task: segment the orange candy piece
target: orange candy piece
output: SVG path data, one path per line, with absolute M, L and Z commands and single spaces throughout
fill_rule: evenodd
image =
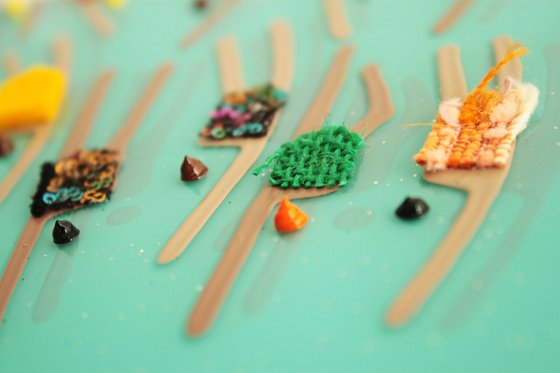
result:
M 278 232 L 284 233 L 288 233 L 296 231 L 302 229 L 307 223 L 309 218 L 305 213 L 288 199 L 288 197 L 284 197 L 278 209 L 274 218 L 275 225 Z

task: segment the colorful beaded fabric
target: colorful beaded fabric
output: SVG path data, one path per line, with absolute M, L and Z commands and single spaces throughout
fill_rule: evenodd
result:
M 72 156 L 62 159 L 55 163 L 45 163 L 42 167 L 41 178 L 31 206 L 32 216 L 39 217 L 50 211 L 67 210 L 73 209 L 103 202 L 109 198 L 111 194 L 119 164 L 116 152 L 104 149 L 98 149 L 90 151 L 80 151 Z
M 266 84 L 244 91 L 233 92 L 226 95 L 217 107 L 211 114 L 210 122 L 206 126 L 200 133 L 202 137 L 214 140 L 219 140 L 227 138 L 254 137 L 261 137 L 266 135 L 277 111 L 285 104 L 286 98 L 286 93 L 271 84 Z
M 539 91 L 534 85 L 519 82 L 507 77 L 505 93 L 485 88 L 502 67 L 511 60 L 527 53 L 527 50 L 516 44 L 511 50 L 486 76 L 482 81 L 467 97 L 463 103 L 459 98 L 441 102 L 436 120 L 421 150 L 415 155 L 414 160 L 428 171 L 436 171 L 451 168 L 467 169 L 476 168 L 501 168 L 506 165 L 513 150 L 513 146 L 516 136 L 524 130 L 538 102 Z
M 278 186 L 282 188 L 314 188 L 341 186 L 346 185 L 353 175 L 356 169 L 356 164 L 360 151 L 363 146 L 363 139 L 357 134 L 350 131 L 345 126 L 327 126 L 318 131 L 302 135 L 290 142 L 283 145 L 261 165 L 254 170 L 252 174 L 257 175 L 264 169 L 271 168 L 269 183 L 274 186 Z

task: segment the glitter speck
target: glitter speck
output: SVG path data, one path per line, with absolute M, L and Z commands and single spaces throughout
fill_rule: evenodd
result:
M 554 130 L 558 130 L 558 126 L 554 126 L 553 128 Z
M 401 178 L 398 180 L 402 183 L 405 181 L 403 180 L 405 179 Z
M 348 205 L 352 205 L 354 203 L 352 201 L 348 201 Z
M 413 178 L 417 178 L 418 174 L 416 173 L 414 173 L 412 174 Z
M 138 255 L 140 256 L 143 255 L 144 251 L 145 250 L 141 249 L 138 251 Z
M 85 311 L 81 313 L 82 318 L 84 319 L 88 319 L 89 317 L 89 313 Z
M 133 242 L 131 242 L 130 245 L 132 247 L 134 247 L 135 243 Z
M 113 255 L 112 257 L 111 255 L 108 259 L 110 260 L 108 261 L 113 261 L 114 259 Z
M 369 209 L 367 210 L 366 211 L 366 215 L 371 216 L 373 213 L 374 212 L 370 209 Z
M 100 226 L 100 222 L 97 222 L 96 225 L 98 228 Z
M 278 242 L 279 240 L 279 236 L 274 236 L 272 239 L 273 242 Z
M 205 287 L 201 284 L 197 284 L 195 287 L 195 289 L 197 292 L 201 292 L 204 288 Z
M 383 143 L 383 145 L 387 143 L 387 141 L 386 140 L 382 140 L 381 143 L 382 145 Z
M 376 180 L 374 180 L 373 183 L 374 185 L 378 185 L 380 183 Z
M 268 253 L 267 255 L 267 252 L 263 252 L 265 251 L 261 252 L 260 256 L 262 257 L 260 258 L 264 258 L 263 259 L 267 257 Z

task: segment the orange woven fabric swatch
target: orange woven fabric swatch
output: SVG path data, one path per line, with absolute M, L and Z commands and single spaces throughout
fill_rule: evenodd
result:
M 511 60 L 527 53 L 526 49 L 517 44 L 495 67 L 490 70 L 482 81 L 467 97 L 464 102 L 456 99 L 446 101 L 441 104 L 434 124 L 421 150 L 415 155 L 414 160 L 419 164 L 425 166 L 428 171 L 435 171 L 450 168 L 471 169 L 469 168 L 501 167 L 505 166 L 511 154 L 516 136 L 525 128 L 530 117 L 536 106 L 538 99 L 538 89 L 532 85 L 518 82 L 508 77 L 505 93 L 490 89 L 485 89 L 487 85 L 504 65 Z

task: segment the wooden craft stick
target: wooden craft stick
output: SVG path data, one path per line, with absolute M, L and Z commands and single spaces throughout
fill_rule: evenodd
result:
M 23 232 L 14 250 L 11 258 L 0 282 L 0 319 L 6 308 L 27 260 L 44 224 L 51 218 L 68 211 L 67 209 L 49 212 L 38 218 L 31 218 Z M 112 140 L 109 147 L 119 152 L 122 160 L 126 151 L 128 142 L 149 108 L 154 101 L 162 86 L 172 71 L 173 65 L 165 62 L 156 72 L 141 96 L 134 106 L 128 118 L 123 127 Z M 95 112 L 95 108 L 101 101 L 97 95 L 101 92 L 96 88 L 107 84 L 107 76 L 102 75 L 88 100 L 87 104 L 79 118 L 86 120 L 81 123 L 86 125 L 85 132 L 89 131 L 90 113 Z M 76 133 L 82 128 L 74 127 L 73 132 L 67 140 L 63 153 L 69 153 L 75 146 L 69 142 L 75 140 L 83 143 L 84 139 L 81 134 Z
M 229 139 L 216 141 L 201 139 L 198 143 L 203 146 L 238 146 L 241 150 L 226 172 L 204 199 L 184 221 L 162 250 L 157 260 L 161 265 L 176 259 L 185 250 L 215 211 L 250 167 L 258 158 L 272 133 L 279 117 L 277 113 L 265 137 L 250 139 Z M 276 79 L 279 86 L 289 88 L 291 84 L 292 70 L 294 66 L 293 55 L 293 40 L 289 25 L 284 22 L 280 21 L 274 23 L 271 28 L 271 32 L 273 55 L 273 66 L 272 79 Z M 235 44 L 229 39 L 218 42 L 218 56 L 221 61 L 219 65 L 223 81 L 223 88 L 226 93 L 231 89 L 236 90 L 238 86 L 243 84 L 243 79 L 232 77 L 241 75 L 241 64 L 235 48 Z
M 460 18 L 472 4 L 473 4 L 474 0 L 456 0 L 455 4 L 442 16 L 433 28 L 432 32 L 435 34 L 441 34 L 445 32 L 451 28 Z
M 456 98 L 464 99 L 467 95 L 467 87 L 460 58 L 460 50 L 458 46 L 454 45 L 447 45 L 438 50 L 437 54 L 438 70 L 440 86 L 440 93 L 442 100 L 448 100 Z
M 224 37 L 217 42 L 217 53 L 223 93 L 226 94 L 236 91 L 244 90 L 244 77 L 241 59 L 239 55 L 236 39 L 232 37 Z
M 20 36 L 26 37 L 32 32 L 36 25 L 41 15 L 44 11 L 45 6 L 48 1 L 35 1 L 31 3 L 30 13 L 23 21 L 19 31 Z
M 505 79 L 509 76 L 517 80 L 521 80 L 522 72 L 523 68 L 520 59 L 513 59 L 506 64 L 503 69 L 498 72 L 498 81 L 500 89 L 503 90 L 505 86 Z M 495 59 L 499 61 L 502 57 L 506 55 L 509 48 L 514 44 L 512 39 L 508 36 L 499 36 L 493 39 L 492 43 L 494 48 L 495 55 Z
M 345 39 L 351 37 L 352 31 L 344 4 L 344 0 L 323 0 L 323 4 L 328 23 L 329 29 L 331 34 L 334 38 L 341 39 Z
M 53 127 L 54 121 L 43 125 L 33 131 L 32 139 L 28 143 L 26 148 L 17 161 L 0 184 L 0 203 L 6 198 L 25 172 L 40 153 L 50 137 Z M 69 76 L 71 48 L 69 39 L 65 37 L 58 37 L 53 44 L 53 59 L 56 65 Z
M 512 156 L 510 156 L 506 167 L 501 169 L 486 169 L 464 170 L 453 169 L 440 172 L 425 172 L 424 176 L 425 180 L 433 183 L 464 190 L 468 193 L 464 207 L 446 236 L 424 266 L 398 297 L 388 312 L 386 319 L 387 326 L 395 327 L 402 326 L 412 318 L 421 308 L 451 270 L 485 218 L 493 202 L 499 193 L 510 169 Z M 439 75 L 448 82 L 441 84 L 442 94 L 444 99 L 455 96 L 457 92 L 461 90 L 463 76 L 455 76 L 452 72 L 463 71 L 455 67 L 444 70 L 448 73 Z M 507 40 L 497 41 L 501 48 L 495 48 L 497 60 L 501 59 L 505 53 Z M 453 59 L 441 58 L 439 66 L 458 63 Z M 508 73 L 515 75 L 510 64 Z
M 284 21 L 277 21 L 271 24 L 272 50 L 272 60 L 273 62 L 271 83 L 281 90 L 287 91 L 291 88 L 291 84 L 293 80 L 293 74 L 295 70 L 295 63 L 293 37 L 291 29 L 288 23 Z
M 193 44 L 198 40 L 211 29 L 238 4 L 242 0 L 223 0 L 223 2 L 208 16 L 206 20 L 199 25 L 192 31 L 183 38 L 181 45 L 184 48 L 189 46 Z
M 167 62 L 160 66 L 154 75 L 147 88 L 142 96 L 132 109 L 126 121 L 120 130 L 109 143 L 107 147 L 113 150 L 117 150 L 121 158 L 126 154 L 129 141 L 146 115 L 150 107 L 157 97 L 160 91 L 174 69 L 174 64 Z
M 59 36 L 54 40 L 53 51 L 53 60 L 55 65 L 67 74 L 71 71 L 72 57 L 72 46 L 70 40 L 65 36 Z
M 24 229 L 10 259 L 0 282 L 0 321 L 2 317 L 27 261 L 33 247 L 37 240 L 44 225 L 54 214 L 47 214 L 40 218 L 31 218 Z M 98 77 L 84 105 L 76 123 L 70 135 L 66 141 L 62 154 L 68 155 L 74 151 L 76 144 L 73 142 L 82 143 L 89 132 L 91 122 L 93 122 L 103 100 L 113 76 L 112 72 L 106 71 Z
M 246 212 L 223 257 L 204 289 L 193 309 L 186 325 L 186 331 L 191 336 L 200 336 L 211 326 L 239 272 L 244 264 L 263 225 L 273 208 L 281 199 L 284 194 L 282 190 L 266 185 Z M 332 108 L 331 94 L 336 98 L 342 84 L 336 84 L 343 80 L 348 67 L 351 51 L 344 47 L 334 59 L 325 81 L 311 106 L 311 110 L 321 107 L 328 112 Z M 300 193 L 294 198 L 303 198 L 308 195 L 326 194 L 336 190 L 332 188 L 322 189 L 300 189 L 291 191 L 291 193 Z M 302 121 L 299 125 L 311 126 L 308 122 Z
M 344 83 L 350 60 L 354 51 L 354 46 L 345 46 L 337 53 L 331 65 L 331 67 L 320 89 L 318 94 L 305 115 L 293 136 L 294 139 L 305 133 L 320 129 L 324 123 L 335 101 L 339 91 L 342 87 Z
M 363 138 L 367 137 L 376 129 L 392 117 L 395 110 L 391 97 L 389 89 L 381 74 L 379 67 L 376 65 L 369 65 L 364 68 L 362 72 L 363 79 L 365 83 L 369 101 L 369 111 L 360 121 L 351 127 L 351 131 L 358 134 Z
M 25 265 L 30 255 L 32 249 L 40 234 L 45 223 L 48 219 L 43 218 L 37 219 L 32 218 L 28 222 L 24 229 L 9 261 L 0 282 L 0 325 L 2 324 L 3 316 L 13 292 L 18 282 Z
M 100 4 L 96 1 L 86 1 L 74 0 L 74 2 L 78 7 L 92 27 L 100 36 L 105 37 L 109 37 L 114 31 L 114 27 L 112 23 L 104 12 Z
M 94 122 L 104 101 L 109 88 L 115 76 L 114 70 L 106 70 L 98 76 L 84 105 L 77 119 L 73 129 L 67 139 L 60 155 L 61 159 L 68 157 L 85 147 L 85 142 L 89 135 Z
M 21 68 L 21 66 L 18 55 L 14 52 L 8 52 L 4 54 L 4 66 L 6 73 L 8 76 L 16 74 Z

